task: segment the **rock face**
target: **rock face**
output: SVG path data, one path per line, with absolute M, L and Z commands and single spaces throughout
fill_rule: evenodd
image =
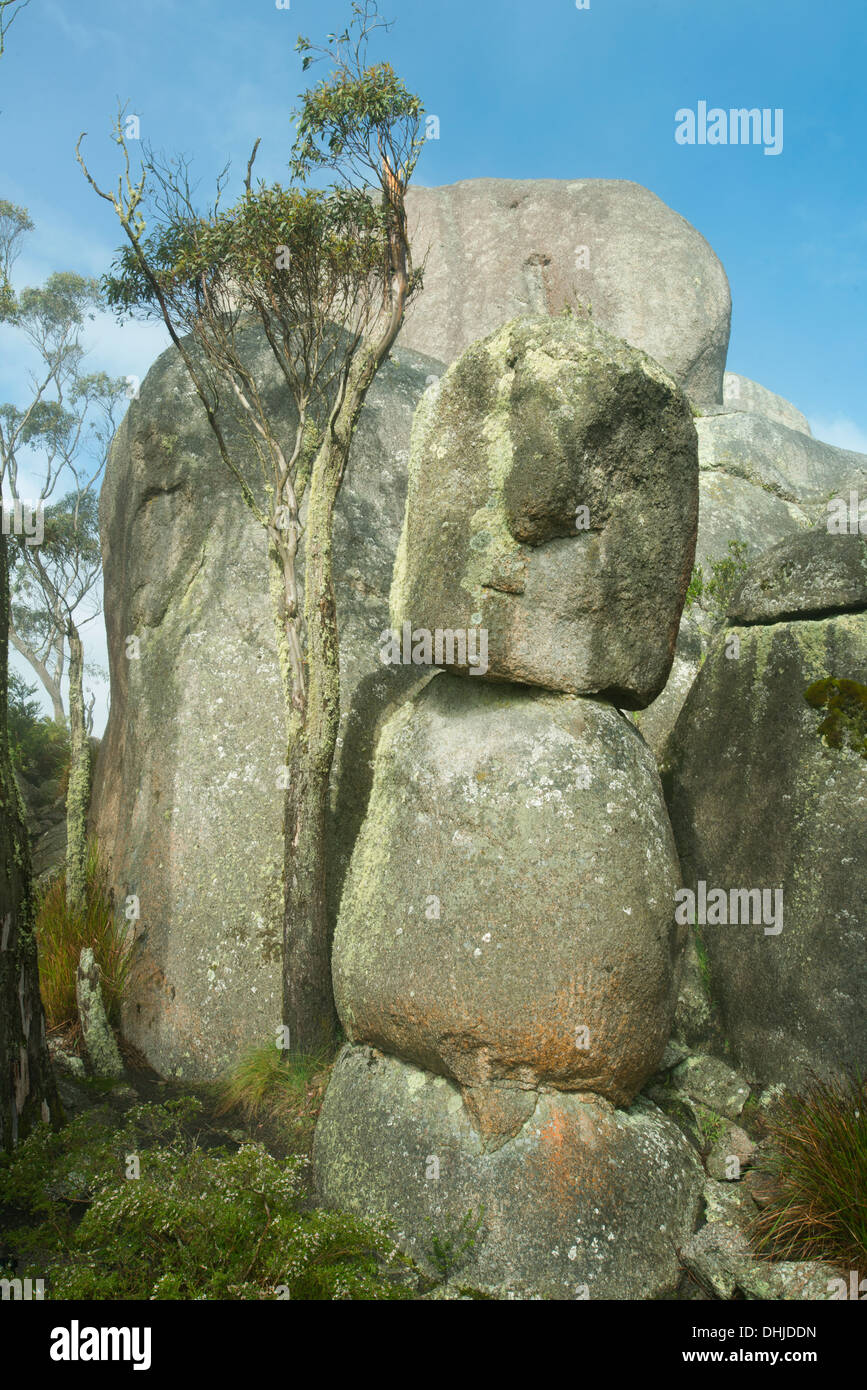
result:
M 782 930 L 756 925 L 713 925 L 700 927 L 709 965 L 710 986 L 738 1061 L 751 1077 L 798 1086 L 811 1068 L 827 1073 L 847 1064 L 867 1065 L 867 1038 L 863 1025 L 863 1001 L 867 987 L 867 936 L 863 916 L 867 869 L 864 852 L 867 794 L 867 610 L 814 620 L 815 594 L 802 586 L 811 547 L 801 539 L 765 558 L 748 576 L 741 594 L 776 594 L 791 619 L 734 628 L 714 646 L 687 698 L 667 748 L 663 778 L 686 886 L 695 891 L 699 882 L 725 890 L 782 890 Z M 841 547 L 837 571 L 849 573 L 850 537 L 831 538 Z M 826 562 L 828 537 L 810 537 L 813 554 Z M 802 618 L 790 613 L 800 594 L 807 612 Z M 739 639 L 739 657 L 731 660 L 732 637 Z
M 380 1212 L 392 1218 L 412 1256 L 433 1274 L 449 1273 L 457 1283 L 495 1296 L 562 1300 L 658 1298 L 673 1292 L 680 1277 L 677 1249 L 690 1238 L 698 1213 L 704 1176 L 698 1159 L 678 1128 L 645 1100 L 622 1112 L 594 1096 L 532 1093 L 532 1107 L 516 1135 L 495 1149 L 486 1148 L 471 1123 L 459 1091 L 448 1080 L 365 1048 L 345 1048 L 334 1070 L 316 1131 L 314 1157 L 323 1199 L 330 1205 L 359 1213 Z
M 724 379 L 724 401 L 727 409 L 763 416 L 787 427 L 811 436 L 812 432 L 806 417 L 789 402 L 756 382 L 735 373 L 726 372 Z
M 726 406 L 721 412 L 707 413 L 695 421 L 700 444 L 699 519 L 695 561 L 709 579 L 714 564 L 727 558 L 732 540 L 743 544 L 747 561 L 813 527 L 827 531 L 829 498 L 839 498 L 848 505 L 851 489 L 867 498 L 867 457 L 816 441 L 798 428 L 788 427 L 768 415 L 752 414 Z M 700 606 L 686 607 L 678 637 L 671 678 L 662 694 L 639 718 L 639 727 L 659 759 L 703 658 L 724 623 L 725 613 L 702 611 Z M 745 398 L 752 410 L 754 404 L 748 393 Z
M 761 415 L 735 412 L 706 415 L 696 421 L 702 470 L 723 472 L 751 483 L 783 501 L 800 508 L 809 508 L 814 516 L 845 480 L 860 476 L 867 482 L 867 457 L 820 442 L 805 434 Z
M 736 624 L 764 623 L 800 617 L 818 617 L 837 611 L 867 609 L 867 539 L 856 535 L 834 535 L 818 528 L 782 542 L 761 556 L 753 565 L 728 606 L 729 620 Z
M 273 1038 L 280 1016 L 282 801 L 277 775 L 284 758 L 285 737 L 264 535 L 246 509 L 213 445 L 210 431 L 174 351 L 168 351 L 153 366 L 116 437 L 100 502 L 112 699 L 110 717 L 96 772 L 93 817 L 119 910 L 133 894 L 140 908 L 135 975 L 122 1029 L 159 1071 L 206 1077 L 219 1073 L 245 1048 Z M 401 351 L 382 370 L 361 418 L 335 522 L 335 558 L 341 631 L 342 721 L 332 804 L 334 895 L 370 790 L 369 754 L 379 716 L 419 675 L 380 663 L 378 637 L 387 621 L 387 598 L 403 512 L 411 416 L 429 378 L 442 373 L 440 364 Z M 287 438 L 294 429 L 283 390 L 262 339 L 251 331 L 248 354 L 277 414 L 284 410 Z M 139 656 L 128 656 L 130 636 L 140 639 Z
M 627 708 L 645 707 L 662 690 L 669 673 L 681 611 L 693 564 L 698 499 L 696 434 L 689 405 L 673 381 L 648 358 L 584 320 L 517 319 L 467 351 L 423 402 L 414 424 L 407 509 L 392 594 L 392 622 L 398 629 L 407 621 L 415 631 L 483 629 L 488 635 L 488 679 L 509 680 L 579 694 L 600 694 Z
M 721 403 L 731 312 L 730 292 L 724 269 L 703 236 L 653 194 L 635 183 L 616 180 L 514 180 L 476 179 L 444 187 L 410 189 L 407 204 L 415 257 L 420 262 L 427 255 L 424 292 L 410 312 L 401 337 L 402 344 L 450 363 L 474 343 L 519 314 L 561 314 L 565 306 L 590 305 L 595 323 L 656 359 L 698 404 Z
M 660 1062 L 671 1026 L 679 958 L 687 931 L 674 925 L 673 906 L 679 870 L 653 758 L 629 721 L 607 704 L 440 674 L 392 717 L 380 737 L 369 809 L 351 863 L 334 942 L 333 966 L 336 1001 L 347 1035 L 452 1078 L 473 1098 L 478 1087 L 498 1085 L 520 1115 L 523 1092 L 545 1085 L 595 1092 L 627 1105 Z

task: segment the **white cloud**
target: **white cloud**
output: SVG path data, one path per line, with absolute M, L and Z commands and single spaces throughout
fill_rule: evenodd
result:
M 809 422 L 815 438 L 821 441 L 844 449 L 867 454 L 867 431 L 849 418 L 840 415 L 832 417 L 814 417 Z

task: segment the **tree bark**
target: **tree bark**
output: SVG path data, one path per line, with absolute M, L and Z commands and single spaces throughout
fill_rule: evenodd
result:
M 9 755 L 7 723 L 9 598 L 6 537 L 0 534 L 0 1150 L 9 1150 L 22 1140 L 40 1120 L 59 1122 L 61 1114 L 46 1042 L 44 1014 L 39 989 L 37 953 L 35 936 L 29 840 Z
M 61 726 L 66 726 L 66 714 L 63 706 L 61 689 L 58 681 L 53 678 L 45 665 L 25 643 L 20 637 L 10 622 L 9 639 L 18 652 L 27 660 L 40 680 L 53 705 L 53 720 Z
M 332 548 L 334 510 L 359 414 L 385 353 L 363 348 L 350 370 L 345 395 L 335 410 L 311 472 L 305 533 L 305 577 L 304 610 L 307 640 L 307 687 L 303 706 L 291 710 L 284 829 L 285 848 L 284 885 L 283 1021 L 289 1032 L 289 1049 L 300 1056 L 319 1052 L 334 1043 L 337 1021 L 332 985 L 326 887 L 328 849 L 326 831 L 330 777 L 339 729 L 340 709 L 339 648 Z
M 79 634 L 74 624 L 70 621 L 67 636 L 70 650 L 69 681 L 70 766 L 67 799 L 66 897 L 68 906 L 74 909 L 83 909 L 86 899 L 87 823 L 90 795 L 90 746 L 87 734 L 83 688 L 83 648 Z

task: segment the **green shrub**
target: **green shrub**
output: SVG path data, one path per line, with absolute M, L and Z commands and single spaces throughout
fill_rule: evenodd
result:
M 703 566 L 695 566 L 687 591 L 685 608 L 689 609 L 696 604 L 710 614 L 717 623 L 725 623 L 730 603 L 749 566 L 746 543 L 731 539 L 728 544 L 728 556 L 711 564 L 711 577 L 705 581 Z
M 758 1249 L 778 1260 L 822 1259 L 867 1276 L 867 1086 L 862 1075 L 850 1072 L 832 1081 L 814 1078 L 802 1094 L 782 1093 L 766 1123 L 770 1149 L 760 1168 L 772 1177 L 776 1195 L 755 1221 Z
M 95 840 L 88 845 L 86 902 L 83 910 L 73 909 L 67 905 L 65 875 L 59 874 L 41 894 L 37 902 L 36 935 L 38 944 L 40 985 L 48 1026 L 77 1025 L 76 976 L 82 947 L 91 947 L 101 973 L 103 995 L 109 1020 L 115 1025 L 119 1022 L 121 1002 L 128 982 L 131 948 L 124 927 L 116 923 L 110 895 L 105 885 Z
M 37 792 L 47 785 L 56 784 L 58 795 L 64 793 L 69 763 L 69 739 L 66 727 L 41 714 L 39 704 L 36 699 L 37 687 L 28 685 L 16 672 L 10 670 L 7 722 L 13 766 L 18 776 Z
M 28 1224 L 6 1232 L 5 1242 L 18 1257 L 20 1277 L 46 1278 L 49 1298 L 102 1300 L 333 1299 L 372 1300 L 404 1297 L 406 1288 L 398 1276 L 409 1267 L 382 1223 L 309 1209 L 305 1194 L 306 1158 L 276 1160 L 259 1144 L 243 1143 L 237 1151 L 199 1148 L 195 1122 L 202 1103 L 188 1096 L 178 1101 L 132 1108 L 118 1125 L 117 1115 L 101 1119 L 91 1110 L 58 1133 L 43 1125 L 8 1159 L 0 1160 L 0 1203 L 28 1218 Z M 127 1155 L 138 1155 L 140 1177 L 127 1178 Z
M 457 1225 L 447 1226 L 438 1231 L 431 1231 L 429 1257 L 441 1280 L 446 1282 L 456 1274 L 471 1255 L 484 1217 L 483 1206 L 476 1215 L 472 1210 L 466 1212 Z M 433 1225 L 429 1218 L 428 1224 Z

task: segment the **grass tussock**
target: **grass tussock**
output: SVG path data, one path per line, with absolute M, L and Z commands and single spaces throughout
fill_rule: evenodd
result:
M 101 867 L 97 844 L 93 840 L 88 845 L 86 905 L 79 911 L 67 905 L 64 873 L 58 874 L 41 894 L 37 904 L 36 928 L 41 993 L 48 1027 L 54 1029 L 63 1027 L 77 1029 L 76 977 L 81 952 L 84 947 L 91 947 L 101 972 L 103 996 L 109 1020 L 115 1026 L 119 1024 L 121 1005 L 129 977 L 131 947 L 123 926 L 117 924 L 111 899 Z
M 852 1070 L 831 1081 L 815 1077 L 801 1094 L 784 1093 L 768 1122 L 769 1154 L 760 1167 L 773 1178 L 777 1195 L 756 1219 L 754 1232 L 760 1252 L 777 1260 L 821 1259 L 867 1276 L 867 1079 Z
M 272 1044 L 250 1050 L 215 1087 L 216 1115 L 238 1113 L 246 1123 L 275 1126 L 284 1132 L 287 1139 L 304 1148 L 308 1146 L 324 1094 L 333 1057 L 328 1053 L 305 1056 L 293 1055 Z

